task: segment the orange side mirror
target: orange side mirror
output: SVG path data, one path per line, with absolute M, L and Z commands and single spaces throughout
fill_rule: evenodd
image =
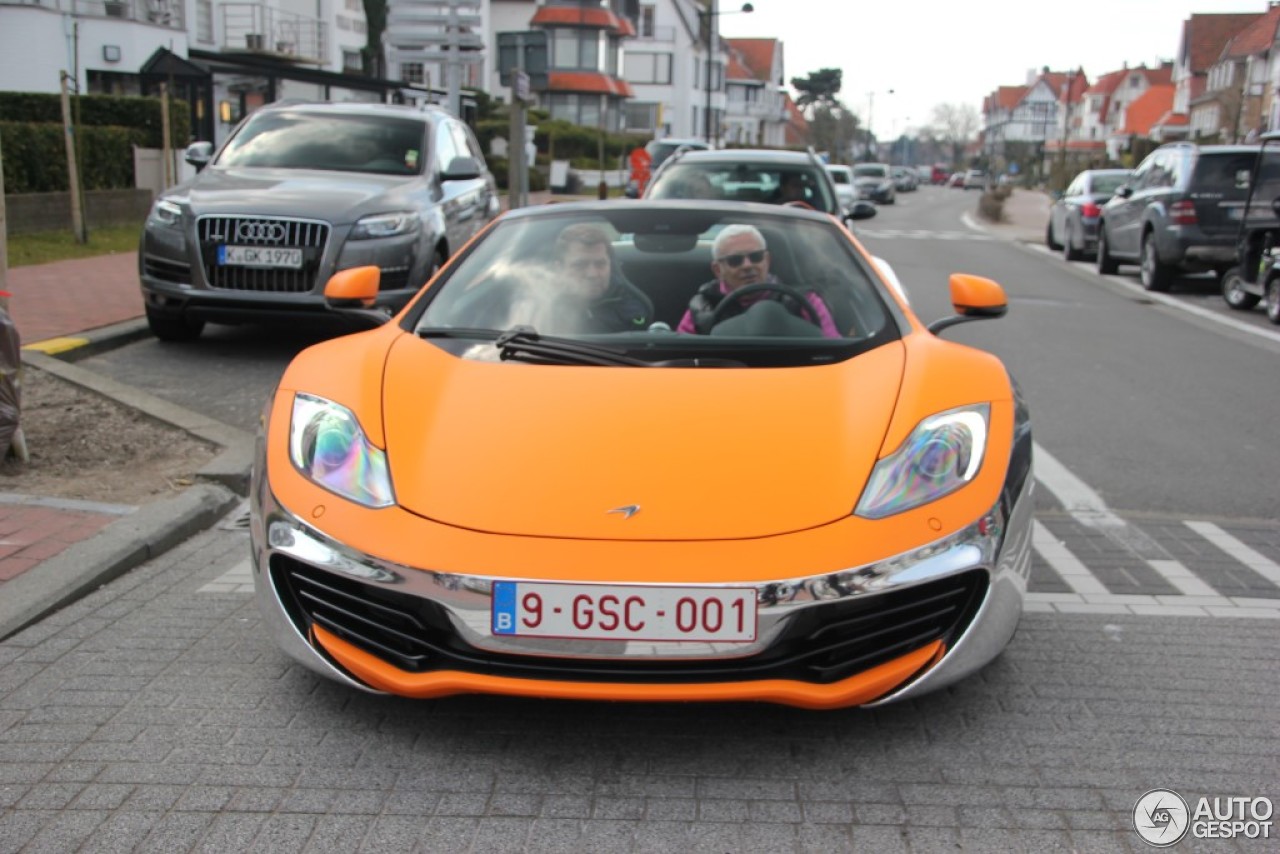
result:
M 327 306 L 335 308 L 346 307 L 372 307 L 378 295 L 381 269 L 376 266 L 363 266 L 340 271 L 334 274 L 325 285 L 324 294 Z
M 957 314 L 967 317 L 999 317 L 1006 313 L 1008 306 L 1007 297 L 1002 287 L 996 282 L 987 278 L 969 274 L 955 273 L 949 276 L 949 285 L 952 304 Z

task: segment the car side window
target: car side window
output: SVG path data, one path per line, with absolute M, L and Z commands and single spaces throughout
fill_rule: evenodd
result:
M 1067 197 L 1072 197 L 1080 195 L 1084 192 L 1083 181 L 1079 176 L 1076 180 L 1071 183 L 1063 195 Z
M 1143 160 L 1132 176 L 1131 185 L 1135 191 L 1144 189 L 1150 185 L 1150 180 L 1151 174 L 1155 167 L 1157 154 L 1153 153 Z
M 463 154 L 457 149 L 450 121 L 443 121 L 437 127 L 435 138 L 435 155 L 438 170 L 442 172 L 447 169 L 454 158 Z

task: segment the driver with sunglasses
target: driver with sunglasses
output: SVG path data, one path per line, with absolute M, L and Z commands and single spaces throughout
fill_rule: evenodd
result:
M 716 310 L 726 295 L 739 288 L 751 285 L 782 284 L 770 271 L 770 257 L 763 234 L 752 225 L 734 224 L 723 229 L 713 241 L 711 270 L 717 278 L 700 286 L 691 299 L 688 308 L 676 330 L 681 333 L 709 334 Z M 819 294 L 813 291 L 803 294 L 808 306 L 798 305 L 798 299 L 781 292 L 763 291 L 754 299 L 744 298 L 735 305 L 736 312 L 721 316 L 719 320 L 744 312 L 758 300 L 773 300 L 780 303 L 790 313 L 811 322 L 815 316 L 824 338 L 841 338 L 829 309 Z

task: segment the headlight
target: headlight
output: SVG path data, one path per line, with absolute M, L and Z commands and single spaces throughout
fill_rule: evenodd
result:
M 290 457 L 294 465 L 313 482 L 354 502 L 373 508 L 393 506 L 394 498 L 385 452 L 369 443 L 353 413 L 345 407 L 322 398 L 304 394 L 295 394 L 290 433 Z
M 150 224 L 167 227 L 171 227 L 180 224 L 182 217 L 182 208 L 176 203 L 165 200 L 157 200 L 154 204 L 148 218 Z
M 916 427 L 900 448 L 876 464 L 854 514 L 871 519 L 881 519 L 926 504 L 954 491 L 972 480 L 980 469 L 984 457 L 989 421 L 990 404 L 979 404 L 950 410 L 925 419 Z
M 356 223 L 351 232 L 350 239 L 366 239 L 390 237 L 411 233 L 417 230 L 420 220 L 418 214 L 413 212 L 399 212 L 365 217 Z

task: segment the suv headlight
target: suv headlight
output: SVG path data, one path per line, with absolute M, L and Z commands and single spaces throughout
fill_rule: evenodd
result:
M 950 410 L 929 417 L 921 421 L 899 448 L 876 464 L 854 512 L 858 516 L 871 519 L 881 519 L 931 502 L 960 488 L 972 480 L 981 468 L 987 442 L 990 406 L 984 403 Z
M 368 239 L 389 237 L 412 233 L 418 229 L 420 222 L 420 216 L 415 212 L 398 212 L 364 217 L 355 224 L 350 234 L 350 239 Z
M 171 201 L 160 199 L 154 203 L 148 217 L 148 224 L 164 227 L 173 227 L 179 225 L 182 219 L 182 208 L 177 204 Z
M 392 506 L 395 502 L 385 452 L 369 443 L 353 413 L 344 406 L 319 397 L 298 393 L 294 398 L 290 430 L 290 459 L 301 473 L 320 486 L 361 505 L 376 508 Z

